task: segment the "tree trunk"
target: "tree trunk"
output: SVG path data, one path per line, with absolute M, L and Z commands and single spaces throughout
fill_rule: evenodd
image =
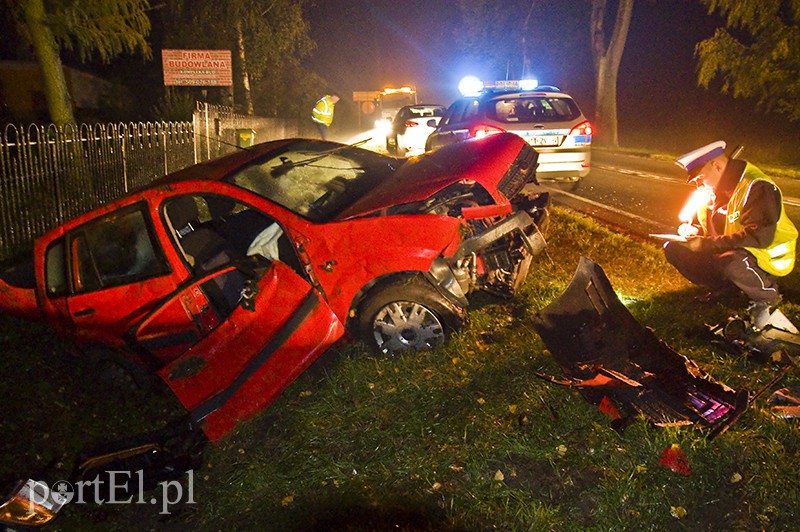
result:
M 244 90 L 245 108 L 245 114 L 252 116 L 254 113 L 251 90 L 249 79 L 249 75 L 247 67 L 243 33 L 241 19 L 237 19 L 236 23 L 237 45 L 237 51 L 241 69 L 241 82 Z
M 72 100 L 66 82 L 57 44 L 51 31 L 45 22 L 45 9 L 43 0 L 23 0 L 23 15 L 42 74 L 45 95 L 51 119 L 54 123 L 60 126 L 75 122 L 72 107 Z
M 527 37 L 529 22 L 535 6 L 535 0 L 531 0 L 529 10 L 523 24 L 521 43 L 523 57 L 522 64 L 522 79 L 529 79 L 531 75 L 530 61 L 527 52 L 528 47 L 527 44 Z
M 619 67 L 624 49 L 630 24 L 634 0 L 619 0 L 612 34 L 607 45 L 604 25 L 606 10 L 606 0 L 592 0 L 591 27 L 591 41 L 596 85 L 595 118 L 598 140 L 603 144 L 614 147 L 619 146 L 617 111 L 617 80 Z

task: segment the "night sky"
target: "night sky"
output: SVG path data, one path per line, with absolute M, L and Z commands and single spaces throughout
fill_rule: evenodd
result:
M 796 126 L 783 117 L 757 110 L 753 102 L 739 100 L 697 87 L 693 51 L 697 42 L 712 35 L 722 18 L 709 15 L 698 0 L 637 0 L 618 79 L 618 99 L 621 142 L 647 144 L 647 136 L 656 133 L 667 137 L 667 147 L 679 151 L 724 137 L 730 143 L 754 143 L 761 139 L 776 139 L 776 149 L 790 149 L 799 139 Z M 418 0 L 320 0 L 310 12 L 311 34 L 318 46 L 308 63 L 346 97 L 354 90 L 374 90 L 393 85 L 416 84 L 421 100 L 448 105 L 458 96 L 457 84 L 462 75 L 473 74 L 489 79 L 504 79 L 506 72 L 485 72 L 469 60 L 454 40 L 461 20 L 456 1 Z M 533 69 L 541 83 L 555 84 L 574 96 L 590 119 L 594 108 L 594 86 L 589 37 L 589 1 L 559 0 L 537 3 L 529 41 Z M 517 43 L 496 43 L 511 48 Z M 511 71 L 510 79 L 520 75 Z
M 507 73 L 480 71 L 454 42 L 459 29 L 461 17 L 455 1 L 405 0 L 323 0 L 310 11 L 311 35 L 318 45 L 310 64 L 341 91 L 368 90 L 390 85 L 414 83 L 426 99 L 449 99 L 457 96 L 456 83 L 466 74 L 502 79 Z M 645 80 L 673 87 L 693 85 L 693 48 L 698 41 L 712 34 L 718 18 L 707 16 L 698 0 L 662 0 L 655 2 L 639 0 L 635 5 L 632 23 L 620 73 L 621 89 Z M 536 7 L 530 29 L 530 54 L 533 58 L 533 66 L 540 81 L 563 86 L 576 93 L 592 93 L 592 68 L 588 32 L 589 2 L 559 0 Z M 496 45 L 512 47 L 520 43 L 507 42 Z M 511 78 L 519 77 L 519 72 L 511 72 Z

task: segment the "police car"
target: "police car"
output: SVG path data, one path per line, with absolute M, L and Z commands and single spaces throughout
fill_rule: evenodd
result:
M 426 140 L 426 150 L 432 150 L 451 143 L 507 131 L 519 135 L 539 153 L 537 175 L 538 180 L 546 180 L 576 182 L 589 173 L 591 155 L 592 127 L 572 97 L 551 85 L 540 85 L 534 80 L 504 80 L 485 85 L 477 79 L 463 81 L 459 88 L 464 96 L 450 106 L 436 129 Z

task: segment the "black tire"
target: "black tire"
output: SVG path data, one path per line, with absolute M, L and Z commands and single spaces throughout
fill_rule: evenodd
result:
M 358 336 L 373 349 L 379 353 L 393 355 L 404 352 L 431 349 L 445 344 L 451 334 L 464 324 L 465 310 L 454 304 L 438 292 L 423 276 L 411 275 L 390 280 L 373 288 L 359 307 L 356 319 Z
M 582 178 L 577 178 L 573 180 L 557 181 L 553 183 L 555 188 L 568 192 L 577 192 L 580 187 L 582 182 Z M 548 186 L 551 183 L 547 182 Z

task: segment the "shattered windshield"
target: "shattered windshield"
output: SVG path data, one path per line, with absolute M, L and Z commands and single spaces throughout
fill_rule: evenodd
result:
M 290 145 L 285 149 L 244 167 L 227 177 L 226 181 L 272 201 L 305 218 L 317 223 L 331 220 L 363 195 L 396 171 L 400 164 L 397 160 L 360 148 L 322 141 L 302 140 Z

